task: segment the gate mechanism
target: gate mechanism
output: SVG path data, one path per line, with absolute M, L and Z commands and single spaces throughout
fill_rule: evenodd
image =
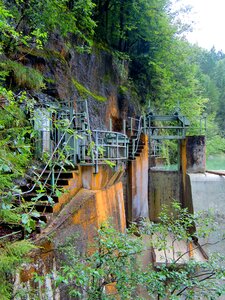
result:
M 150 139 L 155 140 L 179 140 L 184 139 L 186 135 L 186 131 L 190 124 L 189 120 L 184 116 L 180 115 L 178 111 L 171 115 L 156 115 L 151 111 L 145 116 L 144 120 L 145 124 L 144 125 L 144 129 L 146 129 L 146 133 L 148 134 Z
M 170 169 L 178 170 L 180 163 L 180 152 L 179 141 L 185 139 L 187 129 L 190 125 L 189 120 L 185 116 L 181 115 L 178 108 L 173 114 L 169 115 L 159 115 L 155 114 L 151 111 L 145 116 L 144 121 L 143 127 L 144 131 L 149 137 L 150 152 L 151 162 L 153 167 L 156 166 L 164 167 L 166 166 Z

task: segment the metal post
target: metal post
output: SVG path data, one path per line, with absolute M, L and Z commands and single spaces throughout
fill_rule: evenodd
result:
M 133 139 L 132 142 L 132 156 L 134 159 L 135 153 L 135 139 Z
M 177 149 L 178 153 L 178 159 L 177 164 L 178 170 L 177 168 L 178 171 L 181 170 L 181 140 L 177 140 L 177 145 L 178 151 Z
M 143 123 L 144 131 L 143 129 L 144 133 L 145 135 L 146 133 L 146 126 L 147 128 L 146 123 L 146 116 L 144 113 L 143 118 Z
M 74 131 L 73 136 L 73 155 L 74 157 L 73 158 L 75 166 L 77 163 L 77 143 L 76 138 L 76 134 Z
M 96 139 L 95 144 L 96 150 L 94 154 L 96 155 L 95 162 L 95 174 L 99 173 L 98 172 L 98 131 L 96 131 Z
M 52 119 L 52 115 L 51 113 L 50 124 L 50 129 L 49 127 L 50 133 L 49 141 L 50 145 L 50 149 L 49 147 L 50 153 L 49 152 L 50 157 L 51 157 L 53 150 L 53 144 L 52 137 L 53 139 L 52 135 L 53 129 Z
M 81 160 L 84 161 L 85 161 L 85 155 L 86 141 L 86 136 L 83 140 L 82 147 L 82 156 Z
M 130 131 L 132 137 L 133 127 L 133 118 L 131 117 L 130 125 L 130 129 L 131 133 Z
M 109 131 L 112 131 L 112 118 L 110 118 L 109 121 Z
M 118 144 L 118 134 L 116 134 L 116 159 L 120 158 L 119 157 Z
M 123 133 L 126 134 L 126 121 L 127 120 L 123 119 Z
M 70 122 L 72 120 L 73 116 L 73 104 L 71 100 L 70 103 L 70 107 L 69 111 L 70 115 Z
M 183 115 L 183 117 L 182 120 L 183 118 L 182 127 L 183 127 L 182 130 L 182 138 L 184 139 L 186 134 L 185 131 L 185 118 Z M 180 132 L 180 129 L 179 130 Z
M 54 170 L 54 166 L 52 166 L 51 171 L 51 182 L 52 190 L 53 194 L 55 190 L 55 180 L 54 176 L 55 178 Z

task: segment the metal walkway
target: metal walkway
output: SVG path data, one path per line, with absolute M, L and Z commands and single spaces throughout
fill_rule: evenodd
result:
M 161 140 L 171 139 L 180 140 L 185 138 L 187 128 L 190 124 L 188 120 L 177 111 L 174 114 L 165 116 L 155 114 L 151 111 L 137 118 L 128 118 L 128 122 L 123 121 L 124 127 L 124 133 L 104 130 L 92 130 L 90 126 L 87 100 L 77 101 L 75 107 L 72 102 L 62 103 L 51 111 L 51 108 L 39 110 L 36 117 L 37 121 L 35 128 L 37 129 L 39 138 L 36 146 L 39 156 L 45 157 L 46 163 L 43 173 L 48 169 L 50 169 L 49 175 L 46 182 L 52 177 L 52 187 L 57 186 L 57 181 L 60 176 L 60 171 L 55 179 L 55 169 L 59 169 L 63 171 L 67 165 L 75 166 L 79 165 L 84 166 L 94 166 L 94 173 L 98 173 L 99 165 L 104 165 L 117 166 L 135 158 L 143 147 L 140 142 L 142 134 L 148 134 L 150 144 L 154 144 L 154 151 L 156 152 Z
M 50 118 L 50 122 L 46 120 L 42 120 L 43 125 L 39 130 L 39 136 L 41 137 L 37 143 L 38 153 L 49 158 L 45 167 L 49 167 L 54 170 L 55 166 L 63 168 L 67 165 L 79 165 L 94 166 L 96 174 L 98 171 L 98 166 L 103 164 L 113 166 L 117 166 L 119 163 L 126 162 L 128 158 L 128 146 L 129 140 L 126 134 L 112 131 L 96 130 L 92 130 L 90 126 L 87 101 L 83 100 L 84 101 L 77 101 L 75 109 L 72 105 L 62 105 L 54 111 L 51 115 L 47 114 L 47 118 Z M 49 128 L 46 128 L 46 124 L 48 124 Z

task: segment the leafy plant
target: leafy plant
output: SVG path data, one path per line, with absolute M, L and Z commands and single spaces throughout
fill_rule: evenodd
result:
M 131 295 L 135 294 L 135 287 L 133 284 L 135 278 L 137 280 L 139 273 L 139 267 L 135 258 L 136 254 L 141 252 L 142 246 L 141 238 L 137 239 L 133 234 L 121 233 L 114 229 L 109 223 L 104 223 L 98 231 L 98 235 L 95 246 L 96 250 L 89 256 L 81 256 L 74 246 L 73 240 L 75 239 L 68 240 L 67 244 L 62 246 L 59 251 L 64 254 L 66 258 L 56 278 L 56 286 L 69 289 L 69 295 L 83 299 L 114 299 L 114 296 L 107 295 L 107 286 L 116 284 L 116 287 L 123 299 L 130 299 Z M 137 270 L 136 276 L 132 270 Z
M 225 293 L 225 277 L 224 256 L 213 254 L 207 259 L 203 255 L 201 260 L 195 258 L 194 253 L 201 249 L 196 240 L 201 237 L 209 236 L 215 229 L 213 225 L 213 215 L 209 213 L 202 213 L 198 215 L 189 214 L 187 209 L 182 209 L 178 203 L 174 201 L 172 213 L 165 207 L 160 216 L 160 223 L 140 222 L 139 227 L 134 223 L 125 233 L 118 232 L 110 223 L 104 223 L 98 231 L 95 244 L 91 248 L 86 255 L 81 255 L 77 250 L 73 238 L 58 249 L 64 259 L 56 277 L 56 287 L 62 289 L 68 289 L 69 295 L 83 299 L 117 299 L 144 299 L 147 294 L 153 299 L 169 299 L 174 300 L 184 296 L 187 299 L 216 299 Z M 160 263 L 156 264 L 153 260 L 148 266 L 143 261 L 143 251 L 148 251 L 150 256 L 151 251 L 157 251 L 160 255 Z M 178 242 L 188 245 L 185 251 L 180 251 L 176 249 Z M 195 224 L 199 230 L 193 231 Z
M 181 295 L 188 299 L 199 299 L 200 296 L 204 299 L 216 299 L 221 295 L 225 293 L 225 269 L 224 267 L 225 257 L 215 253 L 206 258 L 203 253 L 200 260 L 196 258 L 194 253 L 201 250 L 201 246 L 196 241 L 200 238 L 207 237 L 216 230 L 214 215 L 210 212 L 202 212 L 197 215 L 190 214 L 187 209 L 182 209 L 179 203 L 175 202 L 172 204 L 173 212 L 169 212 L 168 207 L 165 206 L 160 216 L 160 222 L 157 224 L 150 223 L 144 224 L 142 231 L 144 233 L 149 234 L 153 237 L 149 244 L 157 251 L 160 258 L 160 263 L 154 266 L 150 265 L 144 273 L 146 281 L 146 285 L 149 295 L 158 299 L 180 299 Z M 177 242 L 186 242 L 186 250 L 182 251 L 177 249 Z M 193 230 L 195 225 L 198 231 Z
M 31 250 L 35 248 L 35 247 L 31 242 L 26 240 L 13 242 L 5 242 L 5 240 L 1 238 L 0 243 L 1 250 L 0 257 L 0 294 L 2 300 L 8 300 L 12 299 L 13 289 L 13 280 L 17 272 L 19 272 L 22 263 L 28 262 L 27 255 Z M 4 241 L 4 247 L 2 246 Z
M 0 111 L 0 146 L 1 144 L 0 155 L 1 166 L 0 173 L 1 174 L 0 181 L 0 193 L 6 189 L 13 186 L 13 180 L 19 176 L 23 175 L 26 168 L 29 162 L 31 155 L 30 149 L 31 147 L 30 141 L 28 137 L 31 131 L 31 127 L 24 114 L 10 93 L 9 94 L 5 89 L 0 90 L 1 96 L 5 98 L 9 105 L 5 105 Z
M 94 29 L 96 25 L 92 17 L 92 13 L 94 6 L 95 6 L 91 0 L 86 1 L 80 0 L 75 2 L 64 0 L 63 1 L 55 0 L 40 1 L 34 0 L 28 3 L 21 0 L 15 2 L 1 0 L 0 5 L 0 14 L 2 18 L 2 21 L 0 25 L 3 30 L 2 43 L 2 48 L 6 52 L 11 51 L 22 44 L 34 48 L 41 48 L 48 38 L 49 34 L 58 30 L 65 37 L 69 34 L 74 34 L 79 40 L 79 46 L 85 48 L 85 46 L 91 47 L 92 39 L 94 33 Z

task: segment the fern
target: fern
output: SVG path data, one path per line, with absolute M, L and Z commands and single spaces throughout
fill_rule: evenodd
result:
M 20 213 L 19 215 L 17 211 L 14 211 L 10 209 L 1 209 L 0 212 L 0 222 L 1 222 L 9 224 L 19 224 L 21 220 Z
M 29 122 L 26 120 L 26 116 L 17 104 L 8 96 L 9 104 L 3 108 L 5 109 L 0 109 L 0 195 L 4 191 L 6 191 L 14 186 L 14 179 L 24 175 L 25 170 L 29 163 L 31 155 L 30 148 L 30 141 L 28 137 L 28 134 L 31 130 Z

